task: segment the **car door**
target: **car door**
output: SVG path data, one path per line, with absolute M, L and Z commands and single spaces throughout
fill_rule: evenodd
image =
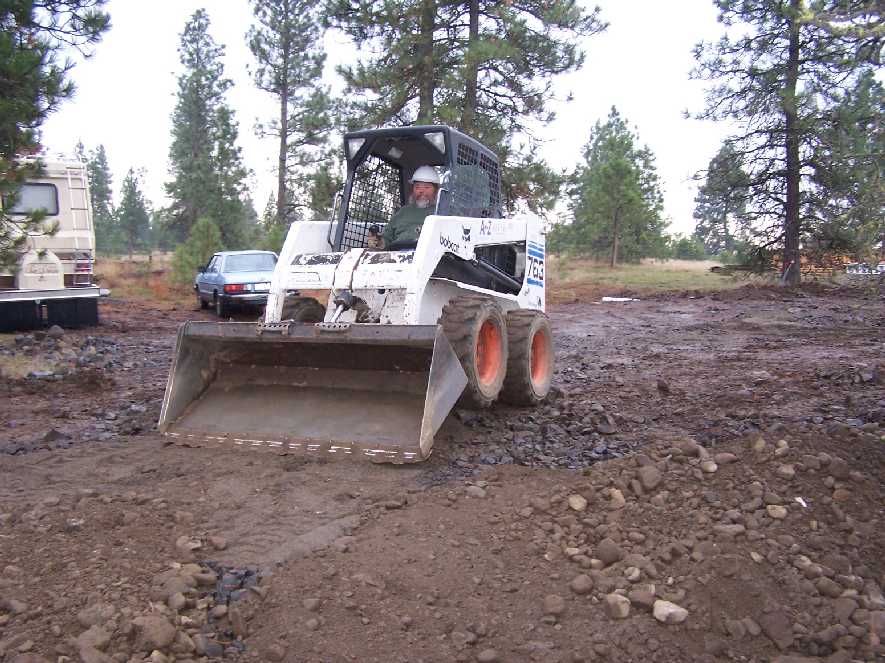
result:
M 211 302 L 218 273 L 218 265 L 220 261 L 220 256 L 216 255 L 211 259 L 203 273 L 200 275 L 199 282 L 201 294 L 205 300 Z

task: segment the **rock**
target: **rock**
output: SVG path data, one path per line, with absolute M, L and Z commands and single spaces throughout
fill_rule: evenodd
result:
M 580 574 L 573 579 L 570 584 L 570 588 L 575 594 L 582 595 L 588 594 L 593 590 L 594 586 L 592 578 L 585 574 Z
M 78 649 L 91 648 L 101 651 L 106 650 L 112 636 L 100 626 L 92 626 L 87 630 L 80 634 L 76 639 L 76 645 Z
M 132 622 L 136 629 L 135 650 L 148 651 L 166 648 L 176 639 L 176 629 L 166 618 L 159 615 L 148 615 L 135 618 Z
M 652 610 L 656 599 L 654 592 L 647 589 L 643 589 L 634 589 L 629 591 L 627 595 L 632 605 L 635 605 L 645 610 L 650 611 Z
M 846 597 L 844 598 L 837 598 L 834 602 L 834 615 L 837 621 L 844 624 L 849 624 L 851 617 L 858 608 L 858 603 L 851 598 Z
M 609 505 L 610 509 L 615 510 L 623 508 L 626 504 L 626 501 L 622 492 L 618 489 L 612 489 L 610 492 L 610 503 Z
M 602 561 L 606 567 L 622 559 L 624 552 L 611 538 L 604 538 L 598 545 L 596 549 L 596 557 Z
M 558 616 L 564 613 L 566 606 L 565 600 L 562 596 L 554 594 L 545 596 L 543 603 L 544 615 Z
M 766 507 L 766 511 L 769 516 L 773 519 L 778 520 L 786 519 L 788 512 L 785 506 L 771 504 Z
M 713 526 L 713 530 L 715 534 L 728 538 L 733 538 L 745 533 L 746 528 L 743 524 L 718 524 Z
M 224 537 L 220 536 L 213 536 L 209 538 L 209 542 L 216 551 L 221 551 L 225 550 L 228 546 L 228 542 Z
M 631 604 L 627 597 L 619 594 L 605 594 L 604 601 L 605 608 L 609 617 L 613 619 L 623 619 L 629 616 Z
M 280 644 L 272 644 L 264 649 L 264 658 L 272 663 L 277 663 L 285 660 L 286 654 L 286 648 Z
M 167 606 L 175 612 L 180 612 L 186 605 L 187 601 L 184 595 L 179 592 L 177 592 L 170 595 L 167 600 Z
M 307 598 L 302 601 L 303 608 L 310 612 L 314 612 L 318 611 L 321 604 L 320 599 L 316 598 Z
M 704 460 L 700 463 L 700 470 L 705 473 L 710 474 L 717 472 L 719 466 L 712 460 L 708 459 Z
M 223 646 L 214 640 L 201 633 L 193 635 L 193 640 L 196 653 L 201 656 L 206 656 L 214 658 L 223 656 L 224 652 Z
M 587 507 L 588 503 L 586 499 L 581 495 L 577 494 L 573 494 L 568 497 L 568 505 L 572 510 L 580 512 L 584 511 Z
M 687 610 L 671 602 L 658 599 L 653 603 L 653 614 L 656 620 L 665 624 L 679 624 L 685 621 L 688 615 Z
M 714 455 L 713 458 L 714 462 L 720 465 L 725 465 L 734 463 L 738 461 L 738 457 L 734 454 L 726 452 L 722 452 Z
M 45 658 L 36 654 L 30 653 L 24 653 L 16 656 L 12 658 L 11 663 L 53 663 Z
M 777 647 L 783 651 L 792 646 L 794 639 L 793 628 L 785 612 L 779 609 L 762 615 L 759 620 L 762 631 L 774 642 Z
M 815 586 L 820 593 L 831 598 L 836 598 L 840 597 L 843 591 L 842 587 L 837 583 L 829 578 L 825 577 L 820 577 L 814 582 Z
M 486 490 L 478 486 L 474 485 L 470 485 L 466 488 L 465 492 L 467 496 L 472 498 L 481 499 L 485 498 L 487 494 Z
M 94 625 L 100 625 L 105 623 L 112 619 L 116 616 L 116 609 L 113 605 L 102 603 L 95 603 L 82 610 L 77 613 L 77 622 L 84 628 L 88 628 Z
M 319 627 L 320 623 L 319 619 L 315 618 L 310 618 L 305 622 L 305 626 L 308 630 L 312 631 L 316 631 Z M 363 623 L 367 625 L 368 621 L 365 621 Z
M 497 663 L 501 660 L 498 652 L 494 649 L 486 649 L 477 654 L 476 660 L 480 663 Z
M 57 325 L 52 325 L 47 332 L 47 336 L 52 339 L 57 340 L 62 339 L 65 335 L 64 329 Z
M 795 476 L 795 466 L 792 464 L 780 464 L 776 471 L 776 475 L 784 479 L 789 480 L 793 479 Z
M 659 469 L 653 465 L 644 465 L 637 470 L 637 478 L 644 490 L 650 492 L 657 488 L 662 480 L 662 475 Z

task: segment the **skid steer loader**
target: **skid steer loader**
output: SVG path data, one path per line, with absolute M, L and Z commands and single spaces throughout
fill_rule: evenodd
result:
M 329 221 L 292 223 L 270 283 L 267 306 L 261 323 L 188 321 L 180 328 L 159 422 L 160 430 L 178 444 L 364 455 L 375 460 L 398 463 L 422 461 L 431 454 L 435 434 L 458 400 L 483 408 L 497 400 L 529 406 L 546 398 L 553 373 L 552 333 L 545 313 L 545 240 L 542 220 L 530 213 L 503 219 L 497 156 L 476 141 L 446 126 L 418 126 L 352 132 L 344 136 L 347 178 Z M 383 250 L 368 249 L 370 235 L 382 231 L 399 207 L 407 203 L 411 175 L 421 166 L 432 166 L 441 177 L 435 212 L 425 219 L 416 243 L 394 242 Z

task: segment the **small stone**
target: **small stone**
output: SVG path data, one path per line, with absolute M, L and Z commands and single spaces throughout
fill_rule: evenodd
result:
M 774 610 L 770 612 L 762 615 L 760 619 L 760 625 L 762 630 L 775 644 L 782 651 L 787 649 L 793 644 L 794 638 L 793 629 L 791 624 L 785 613 L 781 610 Z
M 788 513 L 786 508 L 780 505 L 776 505 L 772 504 L 767 506 L 766 509 L 767 514 L 773 519 L 778 520 L 782 520 L 786 518 Z
M 790 480 L 795 477 L 795 466 L 792 464 L 780 464 L 776 471 L 776 475 L 784 479 Z
M 52 339 L 57 340 L 62 339 L 65 335 L 64 329 L 57 325 L 52 325 L 47 332 L 47 336 Z
M 305 626 L 308 630 L 312 631 L 316 631 L 319 627 L 320 623 L 319 619 L 315 618 L 310 618 L 305 622 Z
M 624 619 L 629 616 L 631 604 L 627 597 L 619 594 L 606 594 L 604 598 L 605 609 L 609 617 L 613 619 Z
M 717 472 L 719 466 L 712 460 L 708 459 L 700 462 L 700 468 L 704 473 L 711 474 Z
M 838 502 L 845 502 L 849 500 L 852 495 L 851 491 L 843 488 L 840 488 L 833 491 L 832 497 L 833 501 Z
M 136 628 L 136 641 L 135 648 L 144 651 L 167 648 L 176 638 L 176 629 L 166 618 L 158 615 L 146 615 L 134 619 L 132 623 Z
M 209 538 L 209 542 L 216 551 L 221 551 L 225 550 L 228 546 L 228 542 L 224 537 L 220 536 L 213 536 Z
M 558 616 L 564 613 L 566 606 L 565 600 L 562 596 L 554 594 L 545 596 L 543 603 L 544 615 Z
M 656 600 L 653 589 L 643 588 L 638 588 L 629 591 L 627 595 L 632 605 L 635 605 L 645 610 L 651 611 Z
M 734 454 L 725 452 L 714 454 L 713 459 L 718 465 L 725 465 L 734 463 L 738 461 L 738 457 Z
M 841 596 L 843 591 L 842 587 L 837 583 L 829 578 L 825 577 L 820 577 L 814 582 L 815 586 L 820 593 L 831 598 L 837 598 Z
M 278 663 L 284 661 L 286 656 L 286 648 L 280 644 L 272 644 L 264 649 L 264 658 L 273 663 Z
M 736 524 L 718 524 L 713 526 L 713 531 L 718 535 L 728 538 L 733 538 L 743 534 L 747 531 L 745 525 L 734 523 Z
M 596 551 L 596 557 L 602 561 L 607 566 L 608 566 L 622 559 L 624 552 L 611 538 L 604 538 L 598 545 Z
M 689 614 L 687 610 L 671 602 L 658 599 L 653 603 L 653 614 L 656 620 L 665 624 L 678 624 L 684 622 Z
M 612 489 L 610 492 L 610 509 L 615 510 L 623 508 L 626 504 L 626 501 L 622 492 L 618 489 Z
M 187 602 L 185 597 L 181 592 L 177 592 L 170 595 L 167 600 L 167 606 L 175 612 L 179 612 L 185 607 Z
M 241 638 L 246 638 L 249 634 L 249 629 L 245 614 L 243 612 L 237 605 L 230 605 L 228 612 L 228 619 L 231 625 L 231 629 L 234 635 Z
M 650 492 L 656 489 L 662 480 L 662 475 L 659 469 L 653 465 L 644 465 L 637 470 L 637 477 L 641 485 L 644 490 Z
M 307 598 L 302 601 L 303 608 L 310 612 L 314 612 L 318 611 L 321 604 L 320 599 L 316 598 Z
M 88 630 L 80 634 L 76 639 L 76 645 L 78 649 L 87 648 L 93 648 L 103 652 L 110 642 L 111 636 L 109 633 L 99 626 L 91 626 Z
M 481 499 L 485 498 L 487 494 L 486 490 L 478 486 L 474 485 L 471 485 L 466 488 L 465 492 L 467 496 L 473 498 L 477 499 Z
M 480 663 L 497 663 L 501 660 L 498 652 L 494 649 L 486 649 L 477 654 L 476 660 Z
M 568 504 L 571 509 L 575 511 L 581 512 L 586 510 L 588 503 L 586 499 L 581 495 L 577 494 L 573 494 L 568 497 Z
M 594 587 L 594 583 L 591 577 L 585 574 L 580 574 L 573 579 L 570 584 L 570 588 L 575 594 L 582 595 L 590 593 Z

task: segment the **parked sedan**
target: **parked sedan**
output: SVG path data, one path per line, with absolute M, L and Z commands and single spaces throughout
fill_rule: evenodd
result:
M 204 267 L 200 269 L 195 281 L 194 287 L 198 304 L 203 309 L 213 306 L 218 317 L 227 317 L 232 306 L 262 306 L 266 303 L 272 274 L 277 261 L 277 254 L 266 251 L 224 251 L 216 253 Z

